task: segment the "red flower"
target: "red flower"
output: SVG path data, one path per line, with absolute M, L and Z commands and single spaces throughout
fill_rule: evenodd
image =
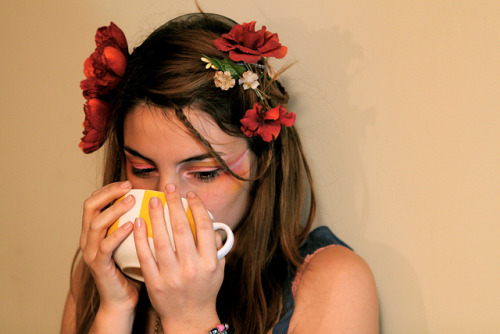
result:
M 113 89 L 114 89 L 125 72 L 128 53 L 128 46 L 124 34 L 112 21 L 109 27 L 102 27 L 98 29 L 95 38 L 97 46 L 95 50 L 86 60 L 84 64 L 84 73 L 87 79 L 82 81 L 80 85 L 83 91 L 83 96 L 87 99 L 98 97 L 108 94 Z
M 266 27 L 264 25 L 260 31 L 255 31 L 255 21 L 252 22 L 235 25 L 230 32 L 213 41 L 214 45 L 221 51 L 225 52 L 229 52 L 229 58 L 234 61 L 243 61 L 250 64 L 257 63 L 261 57 L 268 57 L 283 58 L 287 53 L 287 47 L 281 45 L 277 34 L 266 31 Z
M 95 38 L 96 44 L 98 46 L 111 46 L 120 48 L 124 54 L 128 53 L 128 46 L 125 35 L 121 29 L 116 26 L 112 21 L 108 27 L 100 27 L 97 31 Z
M 257 103 L 255 103 L 252 109 L 247 110 L 244 117 L 241 120 L 242 125 L 241 129 L 246 136 L 251 137 L 258 135 L 261 136 L 264 141 L 269 142 L 277 138 L 281 129 L 281 124 L 289 127 L 294 124 L 296 116 L 294 112 L 289 112 L 281 105 L 280 105 L 262 113 L 262 107 Z
M 84 107 L 85 116 L 83 136 L 79 145 L 84 153 L 90 153 L 100 148 L 104 142 L 106 137 L 110 119 L 110 104 L 100 99 L 93 98 L 88 100 Z

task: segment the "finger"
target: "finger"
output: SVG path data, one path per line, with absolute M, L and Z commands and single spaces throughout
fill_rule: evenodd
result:
M 136 218 L 134 225 L 134 240 L 141 269 L 144 277 L 145 281 L 153 281 L 158 279 L 159 273 L 157 264 L 150 247 L 148 238 L 147 233 L 147 228 L 144 219 L 139 217 L 140 218 Z
M 84 247 L 87 237 L 87 233 L 91 220 L 97 215 L 114 200 L 127 193 L 131 189 L 131 185 L 129 181 L 119 182 L 109 184 L 93 192 L 91 196 L 83 203 L 82 227 L 80 243 Z
M 109 184 L 93 192 L 91 196 L 84 202 L 83 219 L 86 220 L 90 220 L 87 218 L 92 218 L 94 215 L 99 213 L 114 200 L 118 198 L 128 192 L 131 188 L 131 184 L 128 180 L 123 182 L 118 182 Z
M 151 197 L 149 204 L 149 212 L 151 221 L 151 225 L 153 237 L 153 242 L 159 267 L 161 268 L 161 264 L 163 263 L 167 264 L 175 260 L 175 256 L 174 251 L 172 245 L 170 241 L 169 235 L 165 221 L 164 209 L 159 198 L 155 197 Z
M 223 242 L 222 237 L 220 233 L 216 231 L 215 234 L 215 239 L 216 249 L 218 250 L 223 246 Z M 225 266 L 226 261 L 225 257 L 220 258 L 222 259 L 218 259 L 218 263 L 223 269 Z
M 108 265 L 111 261 L 113 253 L 123 240 L 129 236 L 133 229 L 133 223 L 129 221 L 116 230 L 115 232 L 101 242 L 96 256 L 95 261 L 97 265 Z
M 116 203 L 104 211 L 98 216 L 93 219 L 91 223 L 87 232 L 87 239 L 85 244 L 82 249 L 91 254 L 93 254 L 97 251 L 98 247 L 101 242 L 105 237 L 107 230 L 111 224 L 115 221 L 122 215 L 132 208 L 135 202 L 134 196 L 130 195 L 123 200 Z
M 216 251 L 217 253 L 215 238 L 215 233 L 212 221 L 210 217 L 206 208 L 200 198 L 193 192 L 189 192 L 187 195 L 188 204 L 192 212 L 196 227 L 197 242 L 197 246 L 199 253 L 203 256 L 216 257 Z
M 223 245 L 222 238 L 221 234 L 216 232 L 215 234 L 216 244 L 216 249 L 219 250 L 222 246 Z
M 168 184 L 165 190 L 166 202 L 168 208 L 170 221 L 172 229 L 173 238 L 176 250 L 176 255 L 179 261 L 184 261 L 197 255 L 197 252 L 189 222 L 178 189 L 172 184 Z

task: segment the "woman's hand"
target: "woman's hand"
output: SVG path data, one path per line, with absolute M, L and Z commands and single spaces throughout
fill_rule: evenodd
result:
M 207 332 L 220 322 L 216 310 L 216 298 L 223 280 L 225 259 L 217 260 L 217 242 L 211 219 L 200 198 L 192 192 L 187 195 L 188 203 L 196 223 L 197 244 L 195 244 L 185 210 L 182 204 L 180 194 L 174 185 L 168 185 L 165 192 L 176 250 L 172 248 L 165 223 L 163 210 L 159 200 L 153 198 L 150 202 L 150 213 L 154 244 L 157 260 L 154 259 L 147 240 L 146 227 L 142 219 L 136 219 L 134 235 L 138 255 L 150 299 L 155 309 L 161 317 L 163 328 L 166 333 L 174 332 L 193 333 Z
M 138 300 L 140 283 L 127 279 L 116 267 L 112 256 L 113 252 L 118 246 L 133 230 L 133 224 L 129 222 L 114 231 L 110 236 L 106 237 L 107 230 L 113 222 L 126 212 L 131 209 L 135 201 L 134 196 L 129 196 L 113 205 L 106 208 L 111 202 L 127 193 L 132 188 L 129 181 L 110 184 L 96 191 L 85 201 L 84 205 L 80 246 L 83 253 L 83 260 L 89 268 L 96 284 L 100 297 L 100 303 L 99 312 L 115 317 L 120 313 L 128 318 L 134 312 Z

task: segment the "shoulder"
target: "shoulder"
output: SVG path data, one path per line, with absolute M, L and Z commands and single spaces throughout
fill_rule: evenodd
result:
M 361 257 L 346 247 L 333 245 L 321 249 L 308 258 L 301 269 L 298 276 L 299 280 L 294 288 L 295 309 L 290 324 L 291 333 L 302 333 L 314 328 L 317 333 L 327 332 L 344 333 L 378 333 L 378 303 L 374 279 L 370 268 Z

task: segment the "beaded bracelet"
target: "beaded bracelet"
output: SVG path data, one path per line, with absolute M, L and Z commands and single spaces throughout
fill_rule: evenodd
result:
M 208 332 L 208 334 L 227 334 L 227 331 L 229 327 L 228 324 L 220 324 Z

